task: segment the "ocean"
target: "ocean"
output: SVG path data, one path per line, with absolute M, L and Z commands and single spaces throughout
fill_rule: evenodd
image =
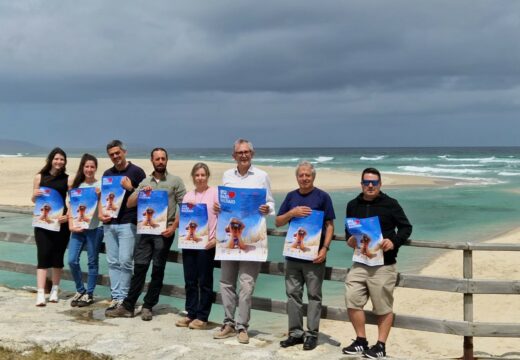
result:
M 258 148 L 253 162 L 259 165 L 293 167 L 301 160 L 314 162 L 319 178 L 321 169 L 331 169 L 359 171 L 367 167 L 377 167 L 383 174 L 383 191 L 399 201 L 414 227 L 412 239 L 433 241 L 476 242 L 483 241 L 517 226 L 520 212 L 520 147 L 472 148 L 260 148 Z M 437 187 L 384 188 L 384 174 L 404 174 L 453 179 L 454 185 Z M 416 273 L 426 264 L 443 251 L 432 249 L 402 247 L 398 257 L 398 267 L 401 272 Z M 202 161 L 231 161 L 231 149 L 169 149 L 171 159 Z M 261 275 L 254 295 L 285 300 L 283 278 Z M 35 263 L 35 252 L 32 246 L 0 243 L 1 259 Z M 330 192 L 336 213 L 335 234 L 344 234 L 343 223 L 346 203 L 360 192 L 346 190 Z M 32 233 L 29 216 L 2 213 L 0 217 L 0 231 Z M 342 242 L 334 242 L 327 259 L 328 266 L 350 267 L 353 252 Z M 343 306 L 343 284 L 326 282 L 324 286 L 324 304 Z M 16 275 L 0 271 L 0 282 L 12 286 L 34 285 L 34 276 Z M 165 282 L 183 286 L 182 266 L 169 263 Z M 269 260 L 282 261 L 282 238 L 272 238 L 270 242 Z M 130 149 L 128 158 L 148 158 L 148 151 L 138 151 Z M 216 306 L 211 318 L 217 322 L 223 317 L 220 306 Z M 268 317 L 274 326 L 282 326 L 280 321 L 286 317 L 273 315 Z M 46 154 L 5 154 L 0 156 L 44 156 Z M 182 300 L 167 300 L 178 308 L 183 309 Z M 82 155 L 82 150 L 68 150 L 69 157 Z M 274 194 L 278 206 L 286 194 Z M 108 296 L 108 290 L 99 288 L 99 295 Z M 102 271 L 106 274 L 106 263 L 101 259 Z M 274 219 L 268 219 L 269 227 L 274 227 Z M 69 289 L 73 290 L 72 283 L 64 282 Z M 98 152 L 98 156 L 105 156 L 104 152 Z M 218 290 L 218 280 L 214 287 Z M 218 270 L 215 279 L 219 278 Z

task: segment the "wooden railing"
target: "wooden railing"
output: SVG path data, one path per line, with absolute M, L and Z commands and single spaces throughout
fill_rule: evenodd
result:
M 397 328 L 463 336 L 464 340 L 463 348 L 464 352 L 463 359 L 468 360 L 473 359 L 473 337 L 520 337 L 520 323 L 473 322 L 473 294 L 520 294 L 520 281 L 494 280 L 478 280 L 472 278 L 472 251 L 520 251 L 520 245 L 510 244 L 447 243 L 410 240 L 404 245 L 409 246 L 442 249 L 463 250 L 463 278 L 450 278 L 405 274 L 398 273 L 397 287 L 439 291 L 463 294 L 463 305 L 464 316 L 463 321 L 457 321 L 399 314 L 395 314 L 393 326 Z M 253 297 L 252 304 L 253 309 L 282 314 L 286 314 L 286 302 L 269 298 Z M 32 265 L 0 260 L 0 269 L 19 273 L 34 274 L 37 268 Z M 347 309 L 323 305 L 321 317 L 325 319 L 344 321 L 348 321 Z M 0 241 L 27 244 L 34 244 L 34 236 L 7 232 L 0 232 Z M 326 267 L 325 280 L 344 282 L 349 269 Z M 284 263 L 268 262 L 262 264 L 261 273 L 278 276 L 284 276 Z M 184 288 L 175 285 L 164 284 L 161 294 L 181 298 L 185 297 Z M 182 254 L 177 251 L 170 251 L 168 261 L 182 264 Z M 365 311 L 368 324 L 377 325 L 377 317 L 370 311 Z M 97 284 L 109 286 L 109 278 L 105 275 L 99 275 Z M 286 232 L 269 229 L 268 234 L 272 236 L 285 237 Z M 222 304 L 220 293 L 215 293 L 215 303 Z M 72 281 L 71 273 L 65 269 L 63 277 Z M 344 237 L 335 235 L 334 240 L 345 241 Z M 220 267 L 220 263 L 216 261 L 216 267 Z

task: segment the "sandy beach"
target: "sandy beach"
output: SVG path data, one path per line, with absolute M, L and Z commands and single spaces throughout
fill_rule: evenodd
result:
M 405 330 L 393 329 L 387 344 L 387 351 L 390 356 L 407 358 L 436 359 L 443 357 L 455 358 L 462 355 L 462 337 L 457 336 Z M 462 295 L 439 292 L 397 288 L 395 294 L 395 313 L 453 320 L 462 320 Z M 44 158 L 0 158 L 0 180 L 2 184 L 0 191 L 0 205 L 31 206 L 30 199 L 34 174 L 44 165 Z M 518 267 L 518 252 L 480 252 L 474 251 L 474 278 L 480 278 L 506 280 L 520 280 L 520 271 Z M 520 322 L 520 300 L 518 295 L 474 295 L 474 321 Z M 422 270 L 420 274 L 462 278 L 462 251 L 449 251 L 438 257 Z M 325 170 L 318 170 L 316 185 L 326 190 L 357 189 L 359 185 L 359 172 Z M 474 338 L 475 351 L 498 355 L 510 352 L 520 353 L 520 342 L 518 338 Z M 383 174 L 384 187 L 433 186 L 449 186 L 452 182 L 423 177 L 389 175 Z M 269 173 L 272 181 L 273 192 L 286 192 L 296 187 L 293 168 L 259 166 Z M 344 347 L 355 337 L 351 324 L 334 321 L 323 321 L 321 331 L 340 341 Z M 180 176 L 191 189 L 189 173 L 195 161 L 182 161 L 170 160 L 168 167 L 169 171 Z M 212 172 L 211 185 L 218 185 L 224 171 L 234 165 L 230 163 L 208 162 Z M 520 228 L 488 240 L 497 243 L 518 243 L 520 238 Z M 131 160 L 142 167 L 149 174 L 153 168 L 147 159 Z M 73 175 L 79 162 L 78 158 L 70 158 L 68 164 L 68 173 Z M 100 159 L 98 176 L 112 165 L 109 159 Z M 368 336 L 371 343 L 376 340 L 376 328 L 368 325 Z
M 458 336 L 399 329 L 393 328 L 387 343 L 387 354 L 395 356 L 426 359 L 455 358 L 463 355 L 463 337 Z M 395 289 L 394 313 L 441 319 L 463 321 L 463 294 L 400 288 Z M 495 252 L 473 251 L 473 277 L 477 279 L 520 280 L 520 270 L 518 266 L 519 252 Z M 489 322 L 520 323 L 520 299 L 518 295 L 474 295 L 474 321 Z M 425 275 L 452 278 L 462 278 L 462 251 L 449 250 L 426 266 L 419 274 Z M 520 359 L 520 340 L 516 338 L 474 338 L 474 351 L 499 356 L 508 353 L 507 359 Z M 324 321 L 322 331 L 329 334 L 335 334 L 343 344 L 349 343 L 355 334 L 350 323 L 344 324 L 334 321 Z M 486 241 L 490 243 L 520 243 L 520 227 Z M 373 342 L 377 337 L 377 327 L 368 325 L 367 330 L 369 341 Z
M 18 157 L 14 158 L 0 158 L 0 184 L 0 205 L 31 206 L 32 183 L 35 175 L 44 165 L 46 159 L 35 157 Z M 318 169 L 315 185 L 325 190 L 339 190 L 359 188 L 359 172 Z M 270 174 L 273 192 L 287 192 L 297 187 L 293 168 L 287 167 L 275 167 L 257 166 Z M 389 175 L 383 174 L 384 187 L 419 186 L 445 186 L 451 184 L 451 181 L 417 176 Z M 192 182 L 189 174 L 196 161 L 188 160 L 170 160 L 168 164 L 168 171 L 182 178 L 188 189 L 192 189 Z M 207 162 L 211 172 L 210 185 L 219 185 L 224 171 L 234 166 L 234 163 Z M 148 175 L 153 169 L 149 159 L 128 159 L 143 168 Z M 79 163 L 79 158 L 68 158 L 67 172 L 70 176 L 74 176 Z M 108 158 L 100 158 L 97 175 L 101 178 L 103 171 L 114 165 Z

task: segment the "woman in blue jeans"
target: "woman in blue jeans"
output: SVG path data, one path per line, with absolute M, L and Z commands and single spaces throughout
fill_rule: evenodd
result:
M 83 229 L 75 226 L 69 206 L 69 226 L 71 234 L 68 250 L 68 263 L 75 282 L 76 292 L 71 301 L 71 306 L 77 306 L 81 307 L 91 305 L 94 300 L 94 292 L 99 268 L 98 263 L 100 244 L 103 238 L 103 230 L 102 225 L 99 221 L 97 208 L 90 222 L 88 229 Z M 92 187 L 96 188 L 96 192 L 99 200 L 100 188 L 100 181 L 95 178 L 98 163 L 97 158 L 89 154 L 84 154 L 81 159 L 78 170 L 74 179 L 69 185 L 69 189 Z M 82 278 L 82 272 L 80 266 L 80 259 L 81 251 L 86 247 L 88 258 L 88 275 L 87 288 L 85 289 Z

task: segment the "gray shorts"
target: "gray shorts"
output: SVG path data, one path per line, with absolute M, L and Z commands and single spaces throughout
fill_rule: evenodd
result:
M 345 286 L 346 291 L 345 296 L 346 308 L 362 310 L 370 297 L 373 307 L 374 314 L 379 315 L 384 315 L 392 312 L 394 298 L 393 293 L 397 280 L 397 272 L 396 265 L 369 266 L 362 264 L 354 263 L 349 272 L 346 279 Z

